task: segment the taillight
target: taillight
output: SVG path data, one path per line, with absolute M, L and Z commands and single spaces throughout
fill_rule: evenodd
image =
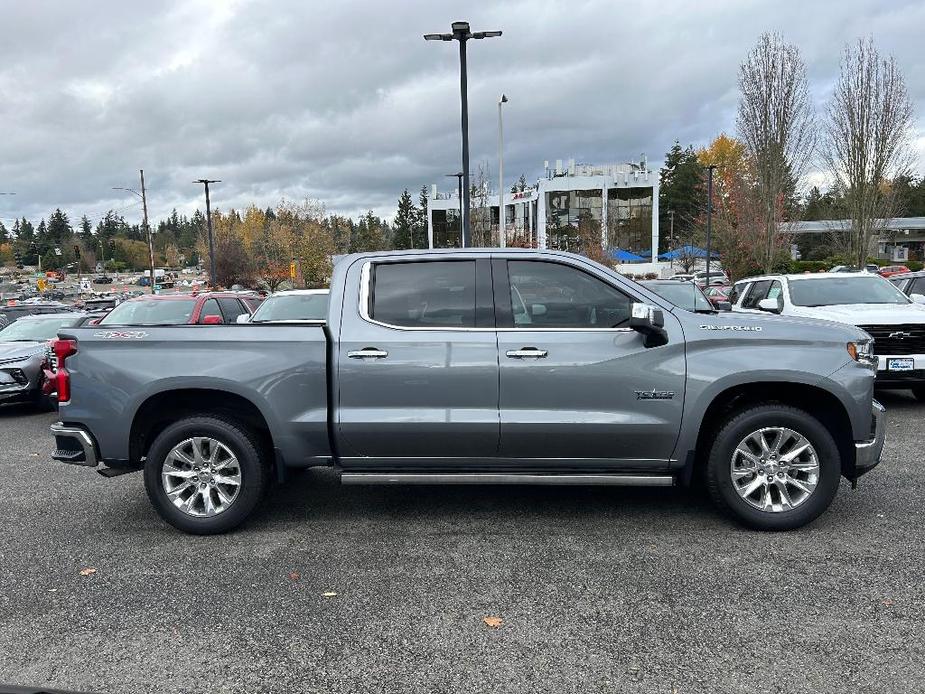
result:
M 56 338 L 52 342 L 52 347 L 57 359 L 56 384 L 57 398 L 59 403 L 66 402 L 70 400 L 70 391 L 69 374 L 66 368 L 66 359 L 71 356 L 77 353 L 77 342 L 74 340 Z

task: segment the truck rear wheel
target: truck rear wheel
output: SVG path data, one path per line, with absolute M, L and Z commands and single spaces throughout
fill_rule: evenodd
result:
M 805 411 L 781 404 L 771 404 L 749 408 L 732 414 L 721 427 L 715 438 L 709 456 L 706 473 L 708 491 L 716 503 L 746 525 L 760 530 L 787 530 L 800 527 L 812 521 L 827 509 L 837 492 L 841 473 L 841 462 L 838 448 L 831 434 L 820 421 Z
M 158 435 L 150 447 L 144 469 L 145 488 L 154 508 L 163 519 L 178 529 L 194 534 L 216 534 L 228 531 L 245 521 L 257 506 L 267 485 L 268 471 L 256 440 L 248 429 L 235 420 L 218 416 L 193 416 L 175 422 Z

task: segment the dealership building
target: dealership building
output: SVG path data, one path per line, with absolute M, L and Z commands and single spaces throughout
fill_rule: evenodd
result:
M 505 192 L 502 203 L 497 193 L 476 187 L 471 196 L 470 207 L 471 212 L 470 227 L 474 246 L 517 246 L 577 251 L 586 243 L 599 243 L 606 249 L 627 251 L 655 262 L 658 251 L 658 173 L 649 169 L 644 157 L 639 163 L 593 165 L 556 161 L 553 167 L 546 161 L 544 178 L 515 192 Z M 442 192 L 432 185 L 428 204 L 428 239 L 430 248 L 461 247 L 460 202 L 457 190 Z

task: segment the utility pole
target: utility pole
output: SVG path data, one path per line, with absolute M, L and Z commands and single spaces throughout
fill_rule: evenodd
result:
M 150 288 L 152 294 L 155 294 L 155 264 L 152 233 L 149 226 L 148 215 L 146 200 L 146 192 L 143 168 L 140 171 L 141 191 L 141 195 L 143 207 L 143 220 L 149 248 L 149 261 L 151 277 Z
M 206 208 L 206 214 L 208 237 L 210 260 L 210 282 L 213 289 L 215 288 L 215 279 L 216 275 L 214 241 L 211 215 L 209 187 L 210 183 L 222 182 L 219 180 L 199 179 L 193 183 L 200 183 L 204 185 Z
M 708 171 L 708 190 L 707 213 L 706 240 L 706 286 L 710 287 L 711 240 L 712 220 L 712 215 L 713 207 L 712 203 L 713 181 L 713 173 L 717 166 L 712 164 L 707 167 Z
M 506 95 L 502 93 L 498 103 L 498 132 L 499 142 L 498 146 L 499 152 L 499 235 L 501 248 L 506 248 L 505 208 L 503 199 L 504 195 L 503 156 L 503 128 L 502 105 L 508 101 Z
M 501 30 L 472 32 L 469 23 L 465 21 L 458 21 L 451 24 L 451 33 L 439 33 L 425 34 L 424 39 L 430 41 L 459 41 L 461 111 L 463 193 L 462 206 L 462 246 L 468 248 L 471 244 L 470 219 L 469 146 L 468 121 L 467 66 L 466 44 L 469 39 L 482 39 L 502 36 Z

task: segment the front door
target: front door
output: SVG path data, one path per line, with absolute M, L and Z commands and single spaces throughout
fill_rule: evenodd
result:
M 561 465 L 563 460 L 628 468 L 657 468 L 663 466 L 674 448 L 680 428 L 685 384 L 685 351 L 680 325 L 668 311 L 664 315 L 670 341 L 665 346 L 645 348 L 642 335 L 628 327 L 632 303 L 638 300 L 614 281 L 575 260 L 494 260 L 496 301 L 498 306 L 500 378 L 501 456 L 539 467 Z
M 345 307 L 337 357 L 339 396 L 338 413 L 342 464 L 346 467 L 468 466 L 473 460 L 495 457 L 499 441 L 497 344 L 492 303 L 491 270 L 489 259 L 447 260 L 442 256 L 435 260 L 366 262 L 359 274 L 361 286 L 359 310 Z

